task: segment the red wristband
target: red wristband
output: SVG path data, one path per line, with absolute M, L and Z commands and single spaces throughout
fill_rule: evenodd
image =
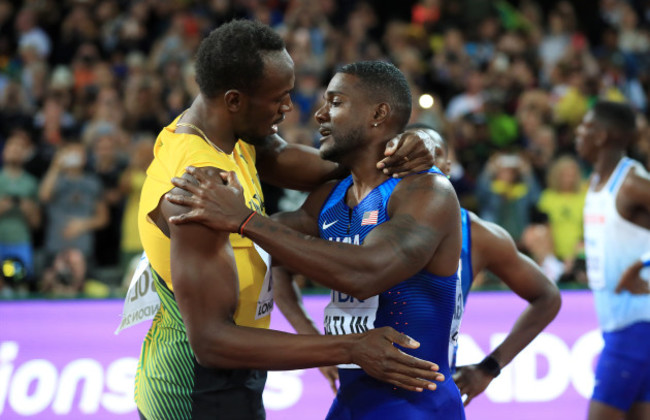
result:
M 240 225 L 238 229 L 238 233 L 242 236 L 244 236 L 244 235 L 243 231 L 246 225 L 252 218 L 256 213 L 256 211 L 252 211 L 244 220 Z

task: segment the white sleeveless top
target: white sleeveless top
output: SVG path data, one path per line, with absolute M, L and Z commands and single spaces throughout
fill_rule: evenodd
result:
M 640 321 L 650 321 L 650 295 L 633 295 L 626 291 L 615 295 L 614 290 L 623 272 L 643 254 L 650 250 L 650 230 L 644 228 L 630 222 L 621 217 L 616 208 L 616 198 L 620 188 L 632 168 L 639 174 L 647 173 L 640 163 L 625 156 L 619 163 L 607 182 L 600 191 L 595 191 L 593 181 L 587 194 L 584 211 L 584 231 L 587 272 L 590 287 L 594 293 L 596 310 L 601 329 L 606 332 L 618 330 Z M 641 275 L 647 279 L 648 270 L 644 270 Z

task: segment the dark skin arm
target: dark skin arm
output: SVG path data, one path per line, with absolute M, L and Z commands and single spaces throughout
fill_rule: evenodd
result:
M 332 162 L 321 159 L 318 150 L 312 147 L 288 143 L 276 134 L 268 137 L 264 144 L 256 147 L 257 161 L 256 165 L 261 179 L 265 182 L 280 187 L 308 191 L 312 191 L 327 181 L 334 179 L 341 179 L 347 175 L 347 170 Z M 388 142 L 385 152 L 386 157 L 377 163 L 377 168 L 386 174 L 392 176 L 402 177 L 409 173 L 414 173 L 428 169 L 434 164 L 435 144 L 429 137 L 418 130 L 409 130 Z
M 427 381 L 438 379 L 436 365 L 404 354 L 391 343 L 395 343 L 408 348 L 414 348 L 419 345 L 406 336 L 390 328 L 383 328 L 375 332 L 337 337 L 332 336 L 296 335 L 270 330 L 238 326 L 233 321 L 239 290 L 235 261 L 227 232 L 210 229 L 200 224 L 171 225 L 165 222 L 171 217 L 182 213 L 186 210 L 166 200 L 161 200 L 159 207 L 151 216 L 163 233 L 169 236 L 171 241 L 171 269 L 174 292 L 187 332 L 189 341 L 198 361 L 201 365 L 214 368 L 284 370 L 348 363 L 357 363 L 371 376 L 409 390 L 435 389 L 435 385 Z
M 290 269 L 301 273 L 332 289 L 363 299 L 379 294 L 423 269 L 440 276 L 452 275 L 456 271 L 460 252 L 459 207 L 453 188 L 447 179 L 437 175 L 427 174 L 408 177 L 401 181 L 395 189 L 388 205 L 390 220 L 373 229 L 366 237 L 362 246 L 328 241 L 300 233 L 264 216 L 255 214 L 244 229 L 245 234 Z M 200 182 L 200 186 L 195 186 L 185 180 L 176 178 L 172 180 L 175 185 L 191 192 L 192 196 L 167 195 L 167 199 L 177 204 L 193 207 L 186 213 L 169 220 L 176 224 L 198 222 L 219 230 L 236 231 L 250 213 L 244 204 L 240 187 L 233 173 L 222 174 L 229 185 L 221 185 L 219 178 L 202 170 L 189 167 L 188 171 Z M 310 218 L 315 226 L 320 208 L 332 185 L 326 185 L 311 195 L 300 210 L 291 216 L 298 218 Z
M 491 354 L 499 363 L 501 367 L 505 366 L 539 334 L 556 316 L 562 303 L 558 288 L 541 271 L 533 261 L 518 251 L 512 239 L 504 229 L 495 224 L 484 221 L 470 212 L 472 241 L 472 267 L 474 274 L 486 269 L 497 275 L 513 292 L 523 299 L 527 300 L 529 304 L 516 321 L 505 340 Z M 473 398 L 483 392 L 494 378 L 475 365 L 460 366 L 453 377 L 462 394 L 467 394 L 465 405 L 469 404 Z
M 283 267 L 279 266 L 273 268 L 274 301 L 282 313 L 298 334 L 313 334 L 320 335 L 319 331 L 302 304 L 303 300 L 298 286 L 293 280 L 290 272 Z M 335 394 L 337 390 L 338 370 L 336 366 L 327 366 L 318 368 L 328 382 Z
M 616 206 L 622 217 L 631 222 L 647 229 L 650 229 L 650 179 L 640 175 L 633 169 L 628 175 L 621 186 L 620 192 L 617 196 Z M 640 275 L 643 265 L 641 261 L 636 261 L 625 270 L 615 290 L 616 293 L 620 293 L 625 290 L 633 294 L 646 294 L 650 293 L 650 285 Z M 650 250 L 640 250 L 641 253 Z

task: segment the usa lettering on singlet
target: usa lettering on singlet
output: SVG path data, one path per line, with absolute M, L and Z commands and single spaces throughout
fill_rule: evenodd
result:
M 584 228 L 585 248 L 589 286 L 593 290 L 597 313 L 601 329 L 606 332 L 620 329 L 640 321 L 650 321 L 650 295 L 635 295 L 625 292 L 616 295 L 614 290 L 624 270 L 637 260 L 643 251 L 650 249 L 650 231 L 626 220 L 621 216 L 616 208 L 616 198 L 625 179 L 633 168 L 640 174 L 648 174 L 640 163 L 628 158 L 622 158 L 605 185 L 599 191 L 595 191 L 595 181 L 590 187 L 586 196 L 584 212 Z M 647 278 L 648 272 L 641 272 Z

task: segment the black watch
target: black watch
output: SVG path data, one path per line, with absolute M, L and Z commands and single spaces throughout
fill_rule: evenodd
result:
M 495 378 L 501 373 L 501 368 L 499 364 L 495 358 L 490 355 L 488 355 L 476 366 L 486 373 Z

